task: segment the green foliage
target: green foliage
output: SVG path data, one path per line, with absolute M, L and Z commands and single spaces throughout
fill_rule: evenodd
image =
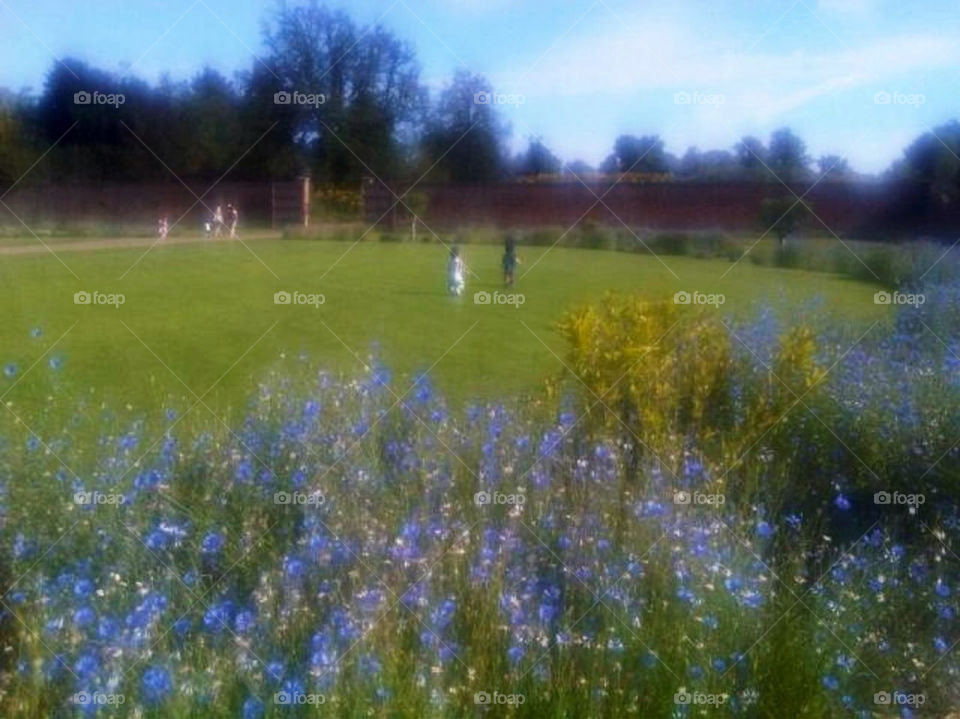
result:
M 809 214 L 808 203 L 799 200 L 792 196 L 782 196 L 764 199 L 761 206 L 760 221 L 765 229 L 773 232 L 783 244 L 786 239 L 798 231 Z

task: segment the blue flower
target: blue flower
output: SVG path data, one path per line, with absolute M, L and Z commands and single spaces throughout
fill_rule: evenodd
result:
M 218 554 L 222 549 L 225 543 L 223 535 L 216 532 L 209 532 L 203 539 L 201 545 L 201 551 L 205 554 Z
M 73 670 L 75 674 L 82 678 L 87 678 L 97 673 L 100 663 L 98 658 L 95 653 L 87 651 L 81 654 L 74 664 Z
M 96 621 L 96 613 L 90 606 L 85 606 L 78 609 L 74 612 L 73 619 L 75 626 L 80 627 L 84 627 L 88 626 Z
M 144 701 L 148 704 L 157 704 L 161 703 L 169 696 L 173 689 L 172 677 L 166 668 L 158 666 L 152 666 L 147 668 L 142 677 L 141 684 L 141 691 Z
M 229 600 L 225 600 L 208 608 L 204 615 L 203 624 L 206 629 L 214 633 L 220 633 L 229 627 L 232 618 L 233 610 L 233 604 Z
M 261 719 L 264 714 L 264 705 L 263 701 L 256 697 L 248 697 L 242 706 L 241 715 L 242 719 Z
M 950 596 L 951 591 L 949 585 L 940 578 L 938 578 L 935 584 L 934 589 L 935 593 L 939 596 L 945 598 Z

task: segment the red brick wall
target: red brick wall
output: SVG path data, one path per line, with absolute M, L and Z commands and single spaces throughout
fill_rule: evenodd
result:
M 593 193 L 604 198 L 602 203 L 581 183 L 557 184 L 511 183 L 481 186 L 423 186 L 414 189 L 428 198 L 423 220 L 432 227 L 449 227 L 476 224 L 519 227 L 553 225 L 568 227 L 579 221 L 589 220 L 603 225 L 619 225 L 621 220 L 632 227 L 679 230 L 755 230 L 760 223 L 761 204 L 765 198 L 790 194 L 782 184 L 735 182 L 721 183 L 677 182 L 643 184 L 617 184 L 604 196 L 610 186 L 592 186 Z M 878 184 L 853 184 L 822 181 L 804 198 L 824 223 L 838 233 L 848 232 L 880 218 L 890 202 L 890 189 Z M 365 218 L 368 223 L 376 222 L 396 199 L 382 186 L 369 186 L 365 193 Z M 390 212 L 380 221 L 386 224 L 402 222 L 406 211 L 401 207 Z M 797 195 L 803 196 L 809 185 L 793 187 Z
M 191 190 L 176 182 L 138 185 L 110 183 L 101 184 L 55 185 L 15 188 L 3 201 L 27 224 L 103 222 L 154 228 L 159 217 L 166 215 L 171 223 L 187 213 L 178 226 L 182 229 L 198 229 L 216 206 L 232 203 L 238 207 L 242 223 L 270 224 L 272 215 L 272 184 L 268 182 L 246 182 L 222 183 L 209 190 L 211 183 L 187 183 Z M 0 225 L 19 225 L 19 221 L 0 204 Z M 278 188 L 292 192 L 296 200 L 299 192 L 295 183 L 277 183 Z M 204 200 L 201 204 L 191 191 Z

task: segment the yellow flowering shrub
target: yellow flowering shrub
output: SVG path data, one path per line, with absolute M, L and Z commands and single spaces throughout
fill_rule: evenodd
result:
M 590 390 L 587 402 L 592 414 L 602 423 L 617 425 L 623 422 L 646 443 L 662 444 L 672 434 L 695 432 L 702 438 L 711 436 L 730 419 L 729 384 L 732 359 L 730 339 L 721 321 L 715 316 L 669 302 L 652 302 L 632 297 L 608 295 L 600 303 L 568 314 L 561 323 L 561 331 L 568 343 L 570 367 Z

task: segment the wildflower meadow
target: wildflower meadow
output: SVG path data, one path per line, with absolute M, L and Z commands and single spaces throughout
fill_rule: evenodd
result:
M 360 373 L 332 372 L 307 355 L 288 355 L 261 378 L 239 424 L 184 421 L 185 407 L 165 406 L 156 416 L 127 422 L 118 415 L 77 412 L 67 428 L 7 422 L 0 461 L 0 610 L 0 715 L 24 717 L 111 716 L 170 717 L 429 717 L 946 716 L 958 705 L 960 562 L 956 549 L 960 415 L 960 369 L 955 284 L 943 280 L 910 288 L 924 300 L 892 307 L 888 320 L 871 324 L 811 323 L 816 307 L 794 314 L 765 309 L 735 318 L 722 308 L 614 293 L 569 309 L 557 326 L 566 346 L 559 371 L 525 397 L 447 402 L 427 372 L 401 379 L 371 350 Z M 54 352 L 44 368 L 69 388 L 70 363 Z

